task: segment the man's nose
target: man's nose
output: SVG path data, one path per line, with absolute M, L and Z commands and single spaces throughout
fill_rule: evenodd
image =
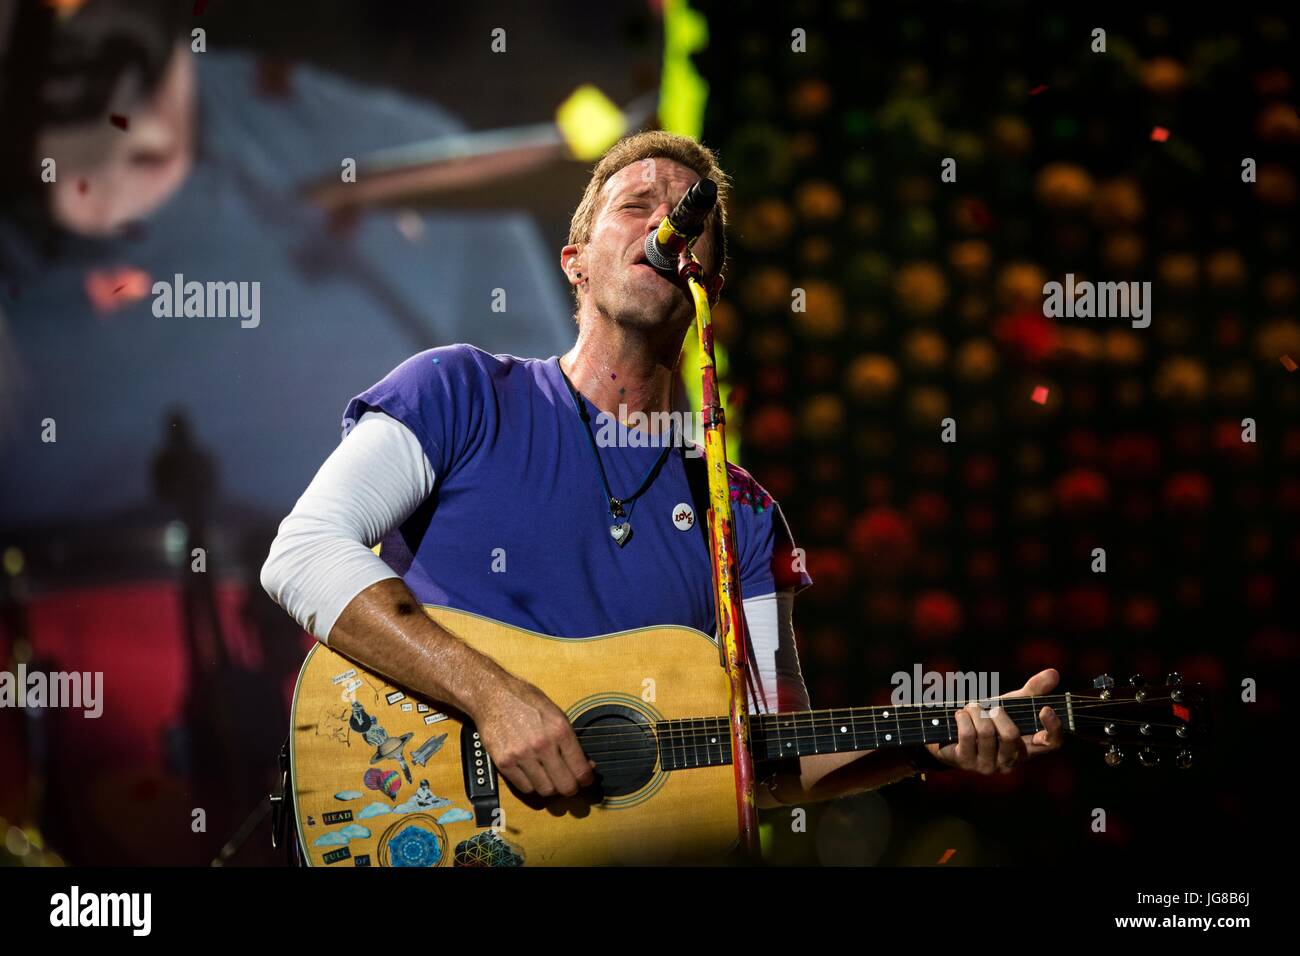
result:
M 664 218 L 671 212 L 672 206 L 666 201 L 659 204 L 651 213 L 649 221 L 649 232 L 656 231 Z

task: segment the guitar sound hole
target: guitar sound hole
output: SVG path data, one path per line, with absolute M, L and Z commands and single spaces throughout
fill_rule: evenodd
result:
M 595 789 L 606 797 L 615 797 L 633 793 L 642 788 L 653 776 L 657 760 L 657 747 L 646 716 L 632 708 L 618 705 L 604 705 L 583 713 L 574 723 L 575 732 L 584 751 L 597 765 Z

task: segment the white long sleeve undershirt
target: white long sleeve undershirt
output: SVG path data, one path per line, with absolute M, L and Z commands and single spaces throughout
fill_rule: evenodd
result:
M 379 581 L 399 576 L 371 549 L 392 530 L 398 527 L 434 492 L 435 474 L 415 435 L 404 425 L 382 411 L 367 411 L 323 464 L 280 528 L 259 576 L 263 587 L 303 628 L 325 644 L 339 615 L 360 592 Z M 744 599 L 743 606 L 769 710 L 803 710 L 809 707 L 793 634 L 793 590 Z

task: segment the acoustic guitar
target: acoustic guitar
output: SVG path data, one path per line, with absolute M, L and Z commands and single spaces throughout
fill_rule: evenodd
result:
M 584 639 L 553 638 L 451 608 L 427 607 L 428 616 L 520 678 L 536 685 L 565 711 L 585 752 L 596 765 L 596 783 L 572 798 L 518 794 L 499 773 L 470 719 L 379 678 L 322 644 L 312 648 L 302 668 L 293 699 L 290 745 L 291 790 L 301 855 L 309 865 L 406 867 L 667 864 L 721 861 L 738 842 L 738 827 L 728 719 L 729 692 L 715 639 L 684 626 L 649 627 Z M 1106 762 L 1118 764 L 1131 748 L 1146 767 L 1172 749 L 1177 766 L 1190 765 L 1194 740 L 1206 731 L 1207 715 L 1203 690 L 1170 674 L 1163 685 L 1117 687 L 1109 677 L 1098 678 L 1090 692 L 999 701 L 1025 735 L 1040 730 L 1037 716 L 1044 704 L 1054 708 L 1067 732 L 1107 744 Z M 757 760 L 957 740 L 954 701 L 930 704 L 841 708 L 751 716 L 751 746 Z

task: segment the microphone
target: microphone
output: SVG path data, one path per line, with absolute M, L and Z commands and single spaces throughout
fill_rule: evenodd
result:
M 664 218 L 656 232 L 647 235 L 645 242 L 645 254 L 648 264 L 661 271 L 676 275 L 678 255 L 695 241 L 703 231 L 705 221 L 717 202 L 717 183 L 705 177 L 692 186 L 669 215 Z

